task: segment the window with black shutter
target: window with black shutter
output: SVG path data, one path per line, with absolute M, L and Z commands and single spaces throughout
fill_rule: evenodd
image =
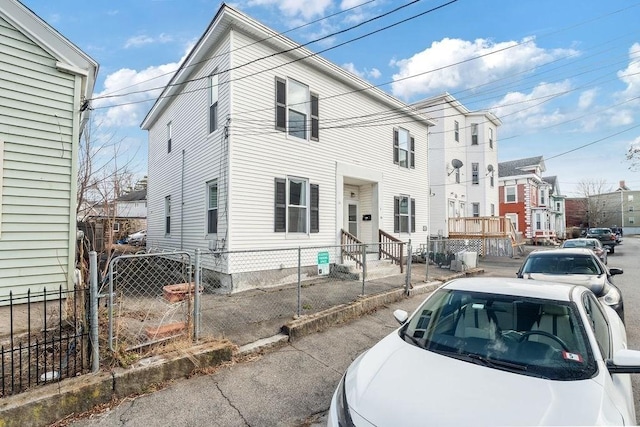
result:
M 393 133 L 393 160 L 394 164 L 398 164 L 399 160 L 398 147 L 398 130 L 394 128 Z
M 411 232 L 415 232 L 415 214 L 416 210 L 415 199 L 411 198 L 413 199 L 410 199 L 411 207 L 411 215 L 410 224 Z
M 319 184 L 309 184 L 308 179 L 292 177 L 287 179 L 279 178 L 275 178 L 274 221 L 274 232 L 302 233 L 319 233 Z
M 311 184 L 310 187 L 311 207 L 310 212 L 310 233 L 319 233 L 319 185 L 315 184 Z
M 400 209 L 400 198 L 398 197 L 394 197 L 394 232 L 399 234 L 400 230 L 400 219 L 399 215 Z
M 410 166 L 411 168 L 415 168 L 415 139 L 414 137 L 410 137 Z

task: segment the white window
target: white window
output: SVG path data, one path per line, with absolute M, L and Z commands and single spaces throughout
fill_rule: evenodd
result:
M 120 224 L 118 222 L 114 222 L 112 227 L 112 231 L 115 232 L 119 232 L 120 230 Z
M 308 178 L 290 177 L 286 179 L 275 178 L 275 220 L 274 231 L 278 232 L 299 233 L 315 233 L 319 232 L 319 186 L 316 184 L 310 184 Z
M 393 140 L 394 146 L 394 164 L 397 164 L 402 167 L 409 168 L 415 168 L 415 141 L 407 129 L 399 128 L 394 130 L 394 136 Z
M 472 123 L 471 126 L 471 138 L 472 136 L 471 144 L 474 145 L 478 145 L 478 124 L 476 123 Z
M 451 218 L 455 217 L 456 216 L 455 207 L 455 201 L 453 200 L 449 200 L 448 205 L 448 217 Z
M 406 233 L 415 232 L 415 199 L 413 199 L 408 196 L 396 196 L 394 199 L 394 233 Z
M 632 212 L 634 211 L 634 206 L 629 206 L 629 211 Z
M 628 195 L 628 201 L 631 202 L 633 201 L 633 197 L 635 196 L 632 195 Z
M 171 231 L 171 196 L 166 196 L 165 199 L 165 235 L 169 235 Z
M 217 179 L 208 183 L 207 184 L 207 234 L 213 234 L 217 233 L 218 219 L 218 192 Z
M 456 183 L 460 183 L 460 178 L 461 174 L 460 172 L 460 168 L 456 168 L 455 173 L 455 181 Z
M 541 213 L 536 213 L 535 216 L 535 229 L 538 230 L 542 230 L 542 217 Z
M 209 76 L 209 133 L 211 133 L 218 129 L 218 111 L 219 89 L 219 80 L 218 75 L 216 70 L 212 75 Z
M 630 217 L 629 216 L 628 221 L 630 224 L 634 224 L 634 217 Z
M 505 187 L 505 202 L 508 203 L 515 203 L 516 201 L 516 187 L 514 186 L 508 186 L 510 187 Z
M 509 213 L 507 214 L 505 214 L 505 218 L 508 218 L 513 227 L 515 231 L 518 231 L 519 230 L 518 225 L 518 218 L 517 214 Z
M 302 139 L 319 140 L 319 95 L 311 92 L 308 86 L 300 82 L 290 79 L 286 80 L 282 78 L 276 77 L 276 130 L 287 131 L 289 135 Z M 310 124 L 311 132 L 309 132 L 309 125 Z
M 495 216 L 495 204 L 492 203 L 490 206 L 490 214 L 491 216 Z
M 472 184 L 476 185 L 479 184 L 479 163 L 472 163 Z
M 454 137 L 456 142 L 459 142 L 459 123 L 458 121 L 454 121 Z
M 475 217 L 479 217 L 480 215 L 480 204 L 478 203 L 472 203 L 472 216 Z
M 172 122 L 169 122 L 167 125 L 167 152 L 170 153 L 171 153 L 172 147 Z
M 494 185 L 494 177 L 493 172 L 491 172 L 490 177 L 490 185 L 493 189 Z
M 561 209 L 561 204 L 560 202 L 556 202 L 556 211 L 560 211 Z
M 489 148 L 493 149 L 493 128 L 489 128 Z
M 459 209 L 458 216 L 466 217 L 466 205 L 464 202 L 460 202 L 459 205 L 460 211 Z
M 542 206 L 546 206 L 546 191 L 545 189 L 541 189 L 540 192 L 540 205 Z

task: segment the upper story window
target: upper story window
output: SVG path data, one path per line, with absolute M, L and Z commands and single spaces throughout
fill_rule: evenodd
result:
M 631 202 L 633 201 L 633 195 L 628 195 L 628 201 Z
M 218 111 L 219 89 L 219 78 L 216 70 L 212 75 L 209 76 L 209 133 L 211 133 L 218 129 Z
M 415 142 L 414 137 L 411 136 L 408 130 L 401 128 L 393 130 L 394 163 L 402 167 L 409 168 L 415 168 Z
M 297 81 L 290 79 L 286 80 L 282 78 L 276 77 L 276 129 L 287 132 L 289 135 L 304 139 L 319 140 L 319 97 L 317 94 L 310 92 L 309 87 Z
M 168 235 L 171 233 L 171 196 L 166 196 L 165 199 L 165 234 Z
M 394 233 L 404 233 L 415 232 L 415 199 L 413 199 L 408 196 L 396 196 L 394 199 Z
M 456 168 L 455 171 L 455 181 L 456 183 L 460 183 L 460 178 L 461 174 L 460 172 L 460 168 Z
M 218 217 L 218 193 L 217 180 L 207 183 L 207 234 L 213 234 L 217 233 Z
M 169 122 L 167 125 L 167 152 L 170 153 L 171 153 L 172 147 L 172 122 Z
M 476 185 L 479 184 L 479 163 L 472 163 L 472 184 Z
M 471 144 L 474 145 L 478 145 L 478 124 L 476 123 L 472 123 L 471 126 Z
M 459 142 L 459 123 L 458 121 L 454 121 L 454 137 L 456 142 Z
M 490 206 L 490 214 L 491 216 L 495 216 L 495 204 L 492 203 Z
M 310 184 L 308 179 L 304 178 L 290 177 L 286 179 L 275 178 L 275 211 L 274 232 L 301 233 L 319 233 L 319 186 L 316 184 Z
M 508 203 L 512 203 L 516 202 L 516 187 L 514 186 L 508 186 L 510 187 L 505 187 L 505 202 Z
M 540 192 L 540 205 L 542 206 L 546 206 L 546 189 L 541 189 Z
M 494 186 L 494 175 L 492 171 L 490 175 L 489 174 L 490 183 L 490 187 L 493 188 Z
M 493 141 L 494 137 L 493 128 L 490 128 L 488 129 L 489 133 L 489 148 L 493 149 Z
M 472 203 L 472 216 L 475 217 L 479 217 L 480 215 L 480 204 L 478 203 Z

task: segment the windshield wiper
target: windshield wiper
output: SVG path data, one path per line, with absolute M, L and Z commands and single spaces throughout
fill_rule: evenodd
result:
M 497 368 L 504 368 L 521 371 L 526 371 L 528 366 L 520 364 L 513 363 L 501 360 L 492 359 L 473 353 L 466 354 L 467 358 L 477 363 L 487 366 Z
M 400 332 L 401 338 L 408 338 L 417 346 L 421 348 L 423 348 L 423 346 L 418 339 L 413 336 L 408 334 L 406 331 L 407 328 L 403 328 L 405 329 L 401 329 Z

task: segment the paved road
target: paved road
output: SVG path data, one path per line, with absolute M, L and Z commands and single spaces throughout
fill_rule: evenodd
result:
M 417 296 L 381 309 L 370 315 L 327 331 L 309 336 L 252 360 L 223 367 L 213 374 L 178 381 L 159 391 L 123 402 L 109 410 L 92 418 L 74 422 L 74 426 L 147 426 L 153 423 L 176 426 L 318 426 L 326 424 L 326 416 L 331 396 L 343 372 L 355 357 L 398 326 L 391 314 L 397 307 L 412 312 L 425 296 Z M 616 282 L 621 288 L 624 294 L 630 348 L 640 348 L 640 311 L 638 307 L 640 300 L 640 290 L 633 279 L 640 276 L 640 263 L 636 262 L 640 247 L 640 239 L 627 238 L 609 259 L 609 266 L 624 267 L 625 274 L 616 277 Z M 486 275 L 515 277 L 519 262 L 513 262 L 485 265 Z M 640 391 L 640 378 L 634 378 L 635 389 Z

